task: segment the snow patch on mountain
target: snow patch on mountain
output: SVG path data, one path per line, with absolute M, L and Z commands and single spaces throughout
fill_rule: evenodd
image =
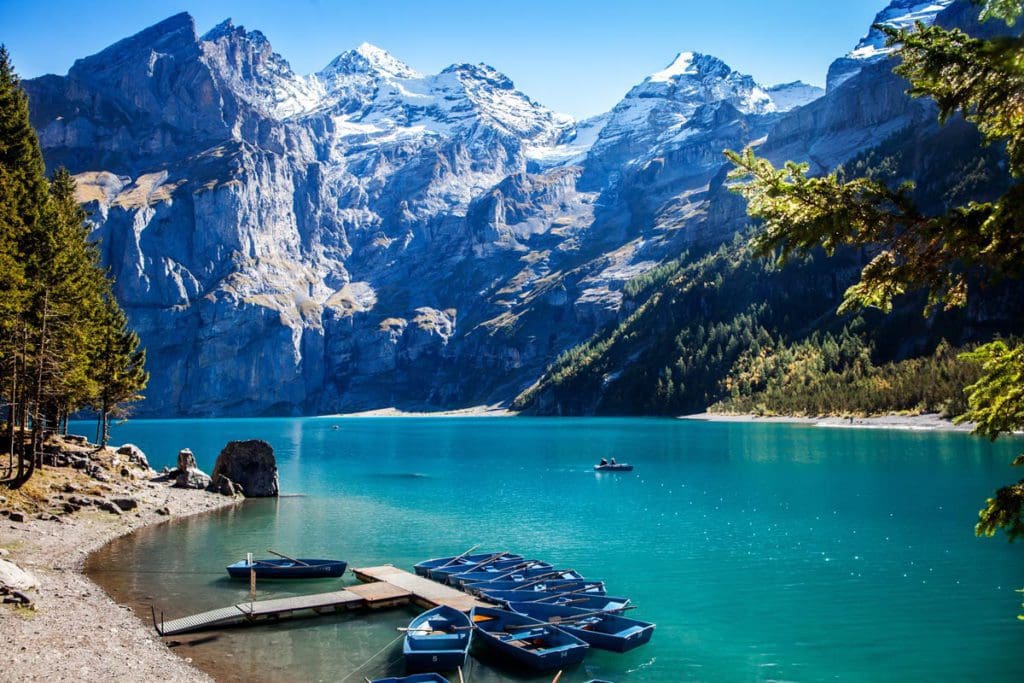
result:
M 861 69 L 865 63 L 884 58 L 892 52 L 894 48 L 886 46 L 886 35 L 875 26 L 882 25 L 898 29 L 912 29 L 917 22 L 930 26 L 935 20 L 938 14 L 953 4 L 954 0 L 893 0 L 887 7 L 877 14 L 869 31 L 847 55 L 833 63 L 829 70 L 827 85 L 828 90 L 838 87 Z
M 825 92 L 823 88 L 798 81 L 782 84 L 769 87 L 767 91 L 773 102 L 777 111 L 786 112 L 805 105 L 823 96 Z

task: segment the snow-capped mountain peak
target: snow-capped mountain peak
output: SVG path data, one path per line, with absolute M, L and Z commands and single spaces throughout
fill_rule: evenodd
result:
M 385 50 L 372 44 L 364 42 L 354 49 L 342 53 L 328 64 L 319 74 L 321 78 L 328 78 L 340 75 L 352 75 L 361 74 L 399 78 L 416 78 L 420 74 Z
M 860 70 L 864 64 L 887 57 L 894 49 L 886 46 L 886 35 L 876 27 L 877 24 L 899 29 L 910 29 L 918 22 L 928 25 L 934 23 L 938 14 L 953 4 L 954 0 L 892 0 L 889 5 L 876 15 L 869 31 L 846 56 L 835 61 L 830 67 L 827 80 L 827 89 L 831 90 L 840 85 Z

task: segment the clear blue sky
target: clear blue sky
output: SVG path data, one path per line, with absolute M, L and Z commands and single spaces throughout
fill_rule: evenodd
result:
M 521 90 L 544 105 L 580 117 L 608 110 L 632 85 L 665 66 L 680 51 L 691 50 L 715 55 L 767 85 L 798 79 L 823 86 L 828 63 L 853 47 L 888 0 L 628 0 L 616 3 L 599 0 L 516 0 L 508 3 L 483 0 L 287 0 L 150 0 L 126 2 L 67 0 L 0 0 L 0 42 L 5 43 L 22 78 L 49 73 L 65 74 L 72 63 L 179 11 L 191 12 L 201 34 L 227 17 L 249 29 L 260 29 L 298 73 L 315 73 L 341 52 L 365 41 L 379 45 L 421 72 L 434 73 L 454 62 L 486 62 L 512 78 Z

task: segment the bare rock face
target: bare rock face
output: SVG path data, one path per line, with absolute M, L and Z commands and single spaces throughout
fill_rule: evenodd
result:
M 119 455 L 126 456 L 129 462 L 143 469 L 149 469 L 149 465 L 148 460 L 144 452 L 136 445 L 128 443 L 121 446 L 116 452 Z
M 223 484 L 222 479 L 228 479 L 227 485 L 233 484 L 236 489 L 240 486 L 246 497 L 271 497 L 279 495 L 278 471 L 272 447 L 263 440 L 232 441 L 227 444 L 218 456 L 212 475 L 213 480 Z

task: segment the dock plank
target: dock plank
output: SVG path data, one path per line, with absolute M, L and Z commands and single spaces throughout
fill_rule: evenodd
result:
M 381 565 L 372 567 L 353 569 L 354 575 L 369 586 L 377 582 L 391 584 L 409 592 L 415 602 L 429 606 L 446 605 L 467 613 L 475 606 L 483 606 L 487 604 L 470 595 L 451 587 L 411 573 L 391 565 Z

